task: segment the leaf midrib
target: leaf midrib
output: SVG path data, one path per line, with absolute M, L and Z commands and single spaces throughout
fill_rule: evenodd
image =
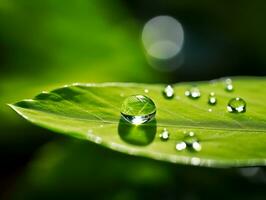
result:
M 184 128 L 203 129 L 208 130 L 233 131 L 240 131 L 253 132 L 257 132 L 266 133 L 266 130 L 259 129 L 255 129 L 237 128 L 228 128 L 222 127 L 224 128 L 205 126 L 206 127 L 200 126 L 196 126 L 190 125 L 192 126 L 187 126 L 181 125 L 183 126 L 178 125 L 174 125 L 168 124 L 157 123 L 157 127 L 167 127 Z M 75 117 L 76 118 L 60 115 L 48 112 L 41 111 L 39 110 L 35 110 L 35 111 L 47 114 L 47 115 L 51 115 L 56 116 L 60 118 L 64 118 L 73 120 L 73 121 L 77 120 L 80 121 L 95 122 L 99 123 L 112 124 L 112 125 L 117 124 L 118 126 L 118 121 L 113 121 L 105 120 L 100 122 L 96 120 L 87 119 L 83 118 Z M 18 114 L 24 117 L 26 117 L 21 113 L 17 111 L 20 109 L 22 108 L 16 106 L 10 105 L 11 107 L 15 109 Z

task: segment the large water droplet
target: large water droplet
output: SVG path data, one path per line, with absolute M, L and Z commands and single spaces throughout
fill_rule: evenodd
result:
M 192 87 L 192 88 L 186 91 L 185 90 L 185 94 L 188 98 L 189 97 L 193 99 L 196 99 L 200 97 L 201 95 L 200 90 L 198 88 L 194 87 Z
M 246 111 L 246 103 L 242 98 L 236 97 L 238 98 L 232 98 L 228 103 L 227 108 L 228 112 L 235 113 L 242 113 Z
M 156 107 L 154 103 L 149 97 L 141 95 L 134 95 L 126 98 L 122 104 L 121 111 L 122 117 L 128 122 L 135 125 L 139 125 L 152 120 L 153 119 L 154 119 L 156 112 Z
M 164 128 L 160 135 L 159 135 L 162 141 L 167 141 L 168 140 L 170 135 L 167 129 L 165 128 Z
M 211 105 L 215 105 L 217 102 L 217 100 L 214 92 L 211 92 L 209 95 L 208 100 L 208 104 Z
M 168 85 L 164 88 L 163 93 L 164 97 L 168 99 L 172 99 L 174 96 L 174 90 L 172 86 L 170 85 Z
M 226 78 L 228 79 L 225 79 L 225 90 L 229 92 L 233 91 L 234 89 L 232 81 L 230 78 Z

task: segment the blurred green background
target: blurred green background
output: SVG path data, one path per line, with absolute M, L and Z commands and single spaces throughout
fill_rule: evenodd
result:
M 257 0 L 252 1 L 242 0 L 235 1 L 157 0 L 136 1 L 100 0 L 47 0 L 43 1 L 25 0 L 0 0 L 0 123 L 1 127 L 0 138 L 0 153 L 1 157 L 0 174 L 0 198 L 7 199 L 142 199 L 253 199 L 265 199 L 266 173 L 264 168 L 238 169 L 211 169 L 182 166 L 155 161 L 143 158 L 131 157 L 102 148 L 88 142 L 77 141 L 34 126 L 19 117 L 5 105 L 25 98 L 30 98 L 41 91 L 75 82 L 119 82 L 170 83 L 183 81 L 204 80 L 225 76 L 242 75 L 266 76 L 266 28 L 265 24 L 266 14 L 266 2 Z M 183 27 L 185 40 L 178 63 L 178 68 L 167 72 L 163 72 L 152 66 L 142 43 L 141 36 L 145 23 L 152 18 L 161 15 L 173 16 Z M 170 62 L 159 61 L 161 68 Z

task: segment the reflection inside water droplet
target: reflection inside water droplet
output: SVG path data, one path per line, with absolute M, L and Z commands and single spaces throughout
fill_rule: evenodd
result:
M 135 125 L 139 125 L 150 121 L 155 117 L 156 111 L 156 107 L 154 103 L 149 97 L 141 95 L 132 95 L 134 96 L 130 96 L 125 99 L 122 104 L 121 111 L 122 117 L 128 122 Z
M 142 124 L 138 126 L 136 126 L 132 124 L 127 122 L 124 118 L 120 118 L 119 124 L 118 127 L 118 133 L 121 139 L 126 142 L 130 144 L 132 144 L 140 146 L 145 146 L 151 143 L 154 139 L 156 132 L 157 128 L 156 123 L 156 119 L 153 120 L 144 124 Z

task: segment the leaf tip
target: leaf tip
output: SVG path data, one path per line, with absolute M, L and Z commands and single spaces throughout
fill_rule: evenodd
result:
M 5 104 L 18 114 L 24 118 L 27 119 L 27 117 L 19 111 L 18 107 L 14 104 L 8 103 L 9 104 Z

